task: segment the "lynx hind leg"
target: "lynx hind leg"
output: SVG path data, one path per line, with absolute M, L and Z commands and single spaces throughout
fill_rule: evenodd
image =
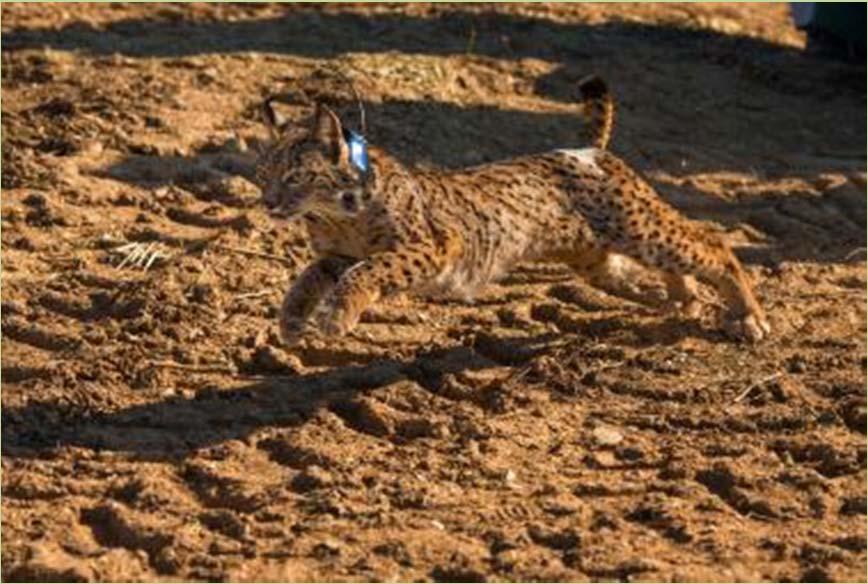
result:
M 717 282 L 716 288 L 725 299 L 729 307 L 726 325 L 728 331 L 732 334 L 756 342 L 771 334 L 771 327 L 764 312 L 757 301 L 752 291 L 749 281 L 740 264 L 729 249 L 725 249 L 729 258 L 723 266 L 723 271 L 715 270 L 710 279 L 716 278 Z
M 664 297 L 658 288 L 641 286 L 640 282 L 648 282 L 648 273 L 646 268 L 637 262 L 624 255 L 597 250 L 580 252 L 569 262 L 571 267 L 591 285 L 613 295 L 646 305 L 657 306 L 662 304 Z
M 610 179 L 607 207 L 595 217 L 594 226 L 599 238 L 614 250 L 625 254 L 647 265 L 680 277 L 692 276 L 711 284 L 727 304 L 727 329 L 751 341 L 759 341 L 770 333 L 770 326 L 752 291 L 746 275 L 736 257 L 721 238 L 700 225 L 688 220 L 663 202 L 651 187 L 616 157 L 604 152 L 597 154 L 596 163 Z M 691 297 L 690 280 L 673 281 L 670 290 Z
M 315 261 L 304 270 L 288 290 L 283 300 L 280 317 L 280 329 L 281 337 L 285 343 L 292 344 L 297 341 L 303 332 L 309 318 L 319 303 L 334 287 L 343 273 L 357 260 L 345 257 L 327 257 Z
M 672 283 L 670 289 L 677 295 L 681 294 L 690 304 L 694 304 L 695 288 L 688 278 L 694 276 L 710 284 L 721 295 L 727 306 L 726 327 L 728 332 L 756 343 L 771 332 L 764 312 L 757 301 L 742 267 L 728 246 L 718 238 L 698 230 L 686 228 L 675 235 L 664 236 L 657 230 L 658 237 L 632 242 L 633 254 L 645 263 L 672 274 L 669 278 Z
M 698 295 L 698 283 L 692 275 L 686 275 L 669 272 L 664 272 L 663 276 L 667 291 L 667 298 L 671 307 L 676 308 L 687 318 L 697 318 L 700 314 L 702 307 L 702 303 Z

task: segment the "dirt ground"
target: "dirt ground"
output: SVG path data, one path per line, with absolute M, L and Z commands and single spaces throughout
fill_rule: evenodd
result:
M 459 580 L 864 581 L 866 570 L 866 68 L 802 55 L 803 35 L 791 27 L 786 5 L 52 5 L 2 5 L 2 576 L 4 581 L 252 580 L 259 581 Z M 263 133 L 255 109 L 265 94 L 289 89 L 300 101 L 286 111 L 301 121 L 314 97 L 332 100 L 352 123 L 358 118 L 347 88 L 322 67 L 336 66 L 354 79 L 365 101 L 369 138 L 405 160 L 425 165 L 460 166 L 551 148 L 583 145 L 588 127 L 573 94 L 576 80 L 593 71 L 607 78 L 619 102 L 613 150 L 643 171 L 673 205 L 726 231 L 755 282 L 775 334 L 757 347 L 735 344 L 718 332 L 713 303 L 700 322 L 689 322 L 594 290 L 557 265 L 523 265 L 471 304 L 400 297 L 370 310 L 357 332 L 340 340 L 311 338 L 289 351 L 276 338 L 276 314 L 285 288 L 310 257 L 303 230 L 272 225 L 258 204 L 251 163 Z M 123 260 L 135 241 L 162 253 L 147 271 Z

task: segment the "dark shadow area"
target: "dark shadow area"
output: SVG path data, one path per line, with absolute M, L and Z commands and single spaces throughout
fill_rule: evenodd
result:
M 78 50 L 97 55 L 119 54 L 134 57 L 180 57 L 211 53 L 264 52 L 322 58 L 334 57 L 351 52 L 399 52 L 437 55 L 472 54 L 504 58 L 536 57 L 540 58 L 583 57 L 623 51 L 623 40 L 640 39 L 646 44 L 664 44 L 670 49 L 682 48 L 696 54 L 696 46 L 705 47 L 719 43 L 730 53 L 744 53 L 748 51 L 797 52 L 792 49 L 747 36 L 727 35 L 703 29 L 651 25 L 621 21 L 591 25 L 565 24 L 519 15 L 494 12 L 447 12 L 426 18 L 402 14 L 361 15 L 350 12 L 329 13 L 316 6 L 287 6 L 285 16 L 231 21 L 189 21 L 178 17 L 162 18 L 156 13 L 153 19 L 125 20 L 98 27 L 78 21 L 59 30 L 10 29 L 2 35 L 3 51 L 45 47 L 62 50 Z
M 404 14 L 363 15 L 350 12 L 327 12 L 316 6 L 293 5 L 280 17 L 226 21 L 186 20 L 181 13 L 164 16 L 156 9 L 153 18 L 117 21 L 100 27 L 77 21 L 60 29 L 9 29 L 2 33 L 3 52 L 45 48 L 83 52 L 95 55 L 120 55 L 149 58 L 181 58 L 205 54 L 259 52 L 315 58 L 332 58 L 355 52 L 396 52 L 410 54 L 483 56 L 508 59 L 537 58 L 563 62 L 567 68 L 578 62 L 593 64 L 615 59 L 629 62 L 632 55 L 643 60 L 656 53 L 664 53 L 674 60 L 704 61 L 711 65 L 742 68 L 744 73 L 786 92 L 829 91 L 851 90 L 865 92 L 865 68 L 811 58 L 796 49 L 747 35 L 725 34 L 709 29 L 640 23 L 615 20 L 596 24 L 562 23 L 520 15 L 487 11 L 477 12 L 449 11 L 426 18 Z M 571 100 L 558 86 L 560 71 L 538 83 L 540 93 Z M 824 83 L 805 77 L 805 72 L 821 70 Z M 646 72 L 651 75 L 659 72 L 655 67 Z
M 739 69 L 743 75 L 787 94 L 817 92 L 834 95 L 843 90 L 865 95 L 865 67 L 812 58 L 799 50 L 751 36 L 721 33 L 710 29 L 616 21 L 595 24 L 563 23 L 520 15 L 487 11 L 477 12 L 449 11 L 426 18 L 403 14 L 362 15 L 351 12 L 328 12 L 317 6 L 287 5 L 284 16 L 226 21 L 186 20 L 182 14 L 163 15 L 156 9 L 153 18 L 116 21 L 101 27 L 78 21 L 59 29 L 7 29 L 2 35 L 3 52 L 45 48 L 82 52 L 98 56 L 120 55 L 143 58 L 181 58 L 207 54 L 227 54 L 253 52 L 283 54 L 312 58 L 334 58 L 350 53 L 394 52 L 408 54 L 481 56 L 505 59 L 537 58 L 562 63 L 564 67 L 537 81 L 536 92 L 570 102 L 574 97 L 571 88 L 565 90 L 561 82 L 565 77 L 571 81 L 577 64 L 584 64 L 582 73 L 615 60 L 628 65 L 605 73 L 617 79 L 619 72 L 651 76 L 662 73 L 667 66 L 635 67 L 629 63 L 655 61 L 654 55 L 662 54 L 672 61 L 689 61 Z
M 748 38 L 719 35 L 709 31 L 691 31 L 693 36 L 669 47 L 670 41 L 661 45 L 650 39 L 642 57 L 647 58 L 654 55 L 666 55 L 667 59 L 680 59 L 702 62 L 708 66 L 737 72 L 740 79 L 790 97 L 834 98 L 844 96 L 864 101 L 866 93 L 865 69 L 863 65 L 818 58 L 797 50 Z M 539 77 L 533 86 L 537 94 L 561 101 L 572 102 L 577 100 L 576 83 L 589 73 L 587 64 L 569 59 L 549 74 Z M 677 74 L 679 68 L 662 62 L 653 69 L 640 72 L 648 76 L 660 75 L 669 71 Z M 663 100 L 678 96 L 665 88 L 658 97 Z M 672 79 L 673 82 L 689 88 L 693 79 Z M 599 60 L 603 55 L 595 53 L 588 61 Z M 626 95 L 631 95 L 629 83 L 625 83 Z M 683 44 L 694 42 L 692 50 Z M 620 100 L 624 94 L 620 90 L 616 97 Z M 619 78 L 618 72 L 614 71 L 614 78 Z M 726 88 L 730 92 L 736 88 Z
M 736 248 L 737 255 L 745 263 L 763 265 L 773 269 L 786 261 L 805 261 L 839 263 L 864 260 L 866 244 L 865 226 L 868 214 L 864 184 L 852 179 L 846 180 L 820 194 L 810 191 L 785 191 L 761 196 L 747 197 L 737 202 L 729 202 L 711 197 L 699 190 L 686 185 L 676 188 L 668 185 L 659 189 L 666 198 L 692 218 L 715 221 L 729 228 L 747 227 L 768 237 L 756 245 Z M 819 180 L 818 175 L 807 174 L 799 176 L 811 182 Z
M 142 460 L 179 460 L 197 449 L 245 437 L 262 427 L 293 427 L 302 425 L 320 409 L 344 410 L 356 394 L 405 379 L 414 381 L 433 393 L 449 399 L 469 399 L 484 409 L 498 411 L 503 402 L 501 384 L 464 390 L 461 398 L 454 396 L 449 379 L 453 374 L 501 366 L 522 367 L 550 351 L 552 342 L 561 343 L 564 334 L 549 333 L 533 337 L 502 337 L 479 332 L 469 345 L 421 352 L 409 360 L 377 359 L 304 375 L 266 378 L 239 387 L 205 389 L 190 399 L 175 396 L 158 402 L 124 408 L 110 413 L 88 413 L 71 409 L 68 404 L 34 402 L 18 408 L 4 406 L 2 410 L 2 455 L 11 457 L 34 458 L 49 456 L 52 448 L 79 447 L 98 451 L 127 452 Z M 721 334 L 675 318 L 668 318 L 658 324 L 641 326 L 636 330 L 616 319 L 604 316 L 586 324 L 590 344 L 607 337 L 639 347 L 675 343 L 688 336 L 698 336 L 714 342 L 729 342 Z
M 241 387 L 201 391 L 192 399 L 177 398 L 123 409 L 114 413 L 89 415 L 71 411 L 68 405 L 32 403 L 20 408 L 3 407 L 3 456 L 38 457 L 45 448 L 68 446 L 85 447 L 89 449 L 130 452 L 144 459 L 168 459 L 185 457 L 192 450 L 234 439 L 241 439 L 262 426 L 292 427 L 302 424 L 318 409 L 332 407 L 359 392 L 405 379 L 411 379 L 436 392 L 446 374 L 495 366 L 496 362 L 466 346 L 423 353 L 408 361 L 374 360 L 363 364 L 335 367 L 325 372 L 261 380 Z M 519 355 L 524 361 L 537 353 L 529 348 Z

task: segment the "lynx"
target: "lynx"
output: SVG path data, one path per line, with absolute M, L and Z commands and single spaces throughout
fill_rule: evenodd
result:
M 630 258 L 638 265 L 661 272 L 669 303 L 695 318 L 700 308 L 696 277 L 713 287 L 726 303 L 725 330 L 753 342 L 770 333 L 770 327 L 740 263 L 720 236 L 705 226 L 686 218 L 662 200 L 645 180 L 607 149 L 611 133 L 614 105 L 605 83 L 595 75 L 579 84 L 594 130 L 590 147 L 545 152 L 459 170 L 438 171 L 408 167 L 346 128 L 332 110 L 318 102 L 311 123 L 302 126 L 280 122 L 269 98 L 263 105 L 264 118 L 273 138 L 258 167 L 265 205 L 276 218 L 301 217 L 308 229 L 317 259 L 302 272 L 284 297 L 280 321 L 281 335 L 288 344 L 297 340 L 320 304 L 319 328 L 328 335 L 343 335 L 354 328 L 365 310 L 380 299 L 401 292 L 468 294 L 502 275 L 519 261 L 561 261 L 595 284 L 631 293 L 629 278 L 620 270 L 618 258 Z

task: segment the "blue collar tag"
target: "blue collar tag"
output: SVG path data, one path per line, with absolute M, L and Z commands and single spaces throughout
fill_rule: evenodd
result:
M 345 137 L 349 150 L 349 160 L 360 172 L 367 173 L 369 169 L 368 153 L 366 141 L 363 136 L 345 128 Z

